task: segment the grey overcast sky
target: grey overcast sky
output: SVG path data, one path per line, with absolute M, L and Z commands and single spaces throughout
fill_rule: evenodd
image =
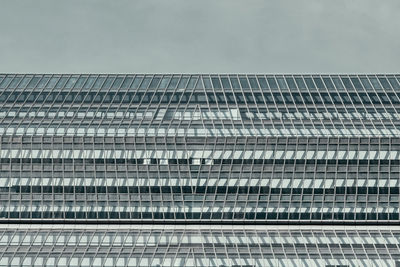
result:
M 400 69 L 400 0 L 325 0 L 286 0 L 278 1 L 256 0 L 203 0 L 199 1 L 177 0 L 148 0 L 144 1 L 122 0 L 115 1 L 105 0 L 71 0 L 65 1 L 43 0 L 16 0 L 10 1 L 0 0 L 0 72 L 41 73 L 347 73 L 398 73 Z

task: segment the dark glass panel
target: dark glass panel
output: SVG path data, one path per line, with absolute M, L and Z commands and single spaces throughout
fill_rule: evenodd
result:
M 239 77 L 239 80 L 242 88 L 245 89 L 249 89 L 250 87 L 248 82 L 246 78 L 247 77 Z
M 259 86 L 255 77 L 248 77 L 248 78 L 251 88 L 255 89 L 259 89 Z
M 301 77 L 296 77 L 295 80 L 298 88 L 301 89 L 305 89 L 307 88 L 306 85 Z
M 344 89 L 343 85 L 340 79 L 338 78 L 340 77 L 332 77 L 332 81 L 334 82 L 336 88 L 339 89 Z
M 213 77 L 211 78 L 213 86 L 215 89 L 221 89 L 222 87 L 218 77 Z
M 117 77 L 114 81 L 114 83 L 113 83 L 111 88 L 114 89 L 119 89 L 124 79 L 123 77 Z
M 222 85 L 224 89 L 230 89 L 231 87 L 229 80 L 227 77 L 221 77 L 221 79 Z
M 395 89 L 400 89 L 400 86 L 396 79 L 393 77 L 389 77 L 388 79 L 394 90 Z
M 297 89 L 294 79 L 291 77 L 286 77 L 286 81 L 290 89 L 295 90 L 293 89 Z
M 231 77 L 233 76 L 229 77 L 231 84 L 233 89 L 239 89 L 241 88 L 239 82 L 238 78 L 236 77 Z
M 141 82 L 143 78 L 142 76 L 136 76 L 133 81 L 130 87 L 132 89 L 138 89 Z
M 257 78 L 261 88 L 264 89 L 269 89 L 267 82 L 265 78 L 261 76 L 258 76 Z
M 189 78 L 188 76 L 183 76 L 180 80 L 177 88 L 182 89 L 188 88 L 187 87 L 187 85 Z
M 36 77 L 33 77 L 27 86 L 27 88 L 32 89 L 33 87 L 34 89 L 37 84 L 38 84 L 39 80 L 43 77 L 34 76 Z
M 319 77 L 313 77 L 315 83 L 318 89 L 326 89 L 324 84 L 323 83 L 321 78 Z
M 361 81 L 365 89 L 372 89 L 372 87 L 368 79 L 364 77 L 359 79 L 361 80 Z
M 382 85 L 384 89 L 391 89 L 391 87 L 388 81 L 385 77 L 379 77 L 379 80 Z
M 273 89 L 278 89 L 278 86 L 274 78 L 272 77 L 267 77 L 267 80 L 270 88 Z
M 278 83 L 280 89 L 287 89 L 287 86 L 283 77 L 276 77 L 276 79 Z
M 377 78 L 373 77 L 369 77 L 369 79 L 374 88 L 375 89 L 379 90 L 382 89 L 382 88 Z
M 311 89 L 316 89 L 315 85 L 314 84 L 312 79 L 308 77 L 305 77 L 304 79 L 306 83 L 308 88 Z
M 80 77 L 76 82 L 74 88 L 83 88 L 83 86 L 87 78 L 88 77 L 82 76 L 84 77 Z
M 169 84 L 167 89 L 175 89 L 177 86 L 179 79 L 179 77 L 172 77 L 171 82 L 170 80 L 170 84 Z
M 351 77 L 351 80 L 353 84 L 356 89 L 363 89 L 362 85 L 360 81 L 357 77 Z
M 323 80 L 328 90 L 329 89 L 334 89 L 335 87 L 331 79 L 329 78 L 331 77 L 323 77 Z
M 171 77 L 167 76 L 164 76 L 161 80 L 160 85 L 159 83 L 159 88 L 162 89 L 166 89 L 168 84 L 169 84 Z
M 198 76 L 191 76 L 189 82 L 187 86 L 188 89 L 194 89 L 195 86 L 198 78 Z
M 160 77 L 154 77 L 151 81 L 149 87 L 149 89 L 156 89 L 161 79 Z
M 147 89 L 152 79 L 151 77 L 145 77 L 139 87 L 139 89 Z
M 343 83 L 346 89 L 354 89 L 351 83 L 349 78 L 345 77 L 341 77 Z
M 64 87 L 68 79 L 68 77 L 61 77 L 58 82 L 56 86 L 57 89 L 65 88 Z
M 103 84 L 105 80 L 105 77 L 101 77 L 97 78 L 93 86 L 93 89 L 100 89 Z
M 211 82 L 209 77 L 203 76 L 203 81 L 205 89 L 212 89 L 212 87 Z

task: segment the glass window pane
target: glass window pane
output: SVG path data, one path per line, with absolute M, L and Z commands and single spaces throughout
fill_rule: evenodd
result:
M 321 78 L 317 77 L 315 77 L 313 78 L 316 85 L 318 89 L 326 89 L 325 86 L 322 81 Z
M 8 87 L 12 89 L 16 88 L 16 87 L 20 82 L 22 78 L 23 77 L 15 77 L 12 81 Z
M 54 88 L 57 83 L 59 79 L 59 77 L 52 77 L 48 83 L 47 82 L 46 88 Z
M 305 89 L 307 88 L 302 78 L 300 77 L 296 77 L 295 80 L 297 84 L 297 87 L 300 89 Z
M 268 85 L 265 78 L 260 76 L 257 77 L 257 78 L 260 85 L 262 89 L 269 89 Z
M 93 86 L 93 89 L 100 89 L 105 80 L 105 77 L 98 77 Z
M 308 88 L 311 89 L 316 89 L 315 85 L 314 84 L 312 79 L 308 77 L 305 77 L 304 79 L 306 83 Z
M 143 78 L 142 76 L 136 76 L 133 81 L 130 87 L 132 89 L 138 89 L 139 86 Z
M 335 88 L 331 79 L 329 78 L 331 77 L 323 77 L 323 80 L 328 90 L 329 89 L 333 89 Z
M 88 77 L 83 76 L 79 78 L 75 84 L 74 88 L 82 88 L 87 78 Z
M 124 78 L 122 77 L 117 77 L 114 82 L 111 88 L 113 89 L 117 89 L 120 88 L 121 85 Z
M 287 89 L 287 86 L 283 77 L 277 77 L 276 79 L 279 85 L 280 89 Z
M 27 86 L 27 88 L 31 89 L 35 87 L 38 83 L 41 78 L 40 76 L 36 76 L 34 77 L 33 77 Z
M 65 85 L 68 79 L 68 77 L 61 77 L 56 86 L 57 89 L 64 88 Z
M 205 89 L 212 89 L 212 87 L 211 82 L 209 77 L 203 76 L 203 81 Z
M 240 85 L 238 79 L 235 77 L 229 77 L 231 82 L 232 88 L 235 89 L 240 89 Z
M 392 77 L 388 78 L 388 79 L 394 90 L 395 89 L 400 89 L 400 86 L 396 79 L 393 77 Z
M 161 79 L 160 77 L 154 77 L 151 81 L 149 87 L 149 89 L 156 89 Z
M 267 80 L 270 88 L 273 89 L 278 89 L 278 86 L 274 78 L 272 77 L 267 77 Z
M 389 83 L 385 77 L 379 77 L 379 80 L 382 85 L 384 89 L 391 89 L 391 87 Z
M 251 88 L 259 89 L 259 86 L 255 77 L 248 77 Z
M 332 77 L 332 79 L 334 83 L 336 88 L 339 89 L 344 89 L 344 87 L 341 81 L 338 77 Z
M 169 84 L 169 82 L 171 78 L 172 77 L 166 76 L 164 76 L 161 81 L 159 85 L 159 88 L 162 89 L 166 89 L 168 84 Z
M 19 82 L 18 88 L 25 88 L 31 79 L 33 77 L 24 77 L 20 83 Z
M 372 89 L 372 87 L 369 81 L 366 77 L 362 77 L 364 78 L 360 78 L 361 81 L 365 89 Z
M 353 89 L 353 87 L 351 83 L 349 78 L 345 77 L 341 77 L 343 83 L 346 89 Z
M 2 82 L 0 84 L 0 88 L 2 89 L 6 88 L 12 79 L 11 77 L 7 77 L 5 78 L 4 78 Z
M 133 80 L 133 77 L 126 77 L 123 82 L 121 86 L 122 89 L 126 89 L 129 88 Z
M 222 87 L 218 77 L 211 77 L 212 83 L 214 88 L 217 89 L 221 89 Z
M 188 85 L 187 86 L 188 89 L 194 89 L 196 82 L 198 78 L 197 76 L 192 76 L 189 81 Z
M 248 82 L 246 78 L 247 77 L 239 77 L 239 80 L 242 88 L 245 89 L 249 89 L 250 87 Z
M 382 89 L 382 88 L 377 78 L 373 77 L 369 77 L 369 79 L 375 90 L 376 89 Z
M 92 76 L 90 76 L 87 80 L 84 86 L 85 89 L 89 89 L 92 88 L 93 85 L 96 80 L 96 77 Z
M 221 77 L 221 79 L 222 85 L 224 89 L 230 89 L 231 87 L 229 81 L 230 80 L 226 77 Z
M 175 89 L 177 86 L 179 79 L 179 77 L 172 77 L 172 78 L 169 85 L 168 84 L 168 89 Z
M 78 78 L 79 77 L 71 77 L 67 82 L 65 86 L 66 89 L 70 89 L 73 88 L 73 87 L 75 84 Z
M 294 90 L 297 89 L 294 79 L 290 77 L 286 77 L 286 81 L 290 89 Z
M 356 89 L 362 89 L 362 87 L 361 83 L 357 77 L 351 77 L 351 80 L 353 84 Z
M 151 79 L 151 77 L 145 77 L 139 87 L 139 89 L 147 89 L 150 83 Z

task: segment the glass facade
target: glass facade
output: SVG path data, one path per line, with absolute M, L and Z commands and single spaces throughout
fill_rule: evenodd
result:
M 96 225 L 90 233 L 100 240 L 109 235 L 96 229 L 107 225 L 116 231 L 116 224 L 136 224 L 139 228 L 151 223 L 174 227 L 167 236 L 179 235 L 189 239 L 193 232 L 185 230 L 188 225 L 241 225 L 247 229 L 238 235 L 269 236 L 271 224 L 293 227 L 319 225 L 328 232 L 332 225 L 345 224 L 363 227 L 370 224 L 380 226 L 374 234 L 381 235 L 386 226 L 392 225 L 392 238 L 398 239 L 396 227 L 400 220 L 400 75 L 140 75 L 46 75 L 0 74 L 0 222 L 21 225 L 10 232 L 4 226 L 0 247 L 1 265 L 29 265 L 92 266 L 135 265 L 249 266 L 331 265 L 394 264 L 399 248 L 378 246 L 382 241 L 366 242 L 367 247 L 358 247 L 361 233 L 356 227 L 350 234 L 359 235 L 336 253 L 330 252 L 331 258 L 344 261 L 320 261 L 327 258 L 320 251 L 319 233 L 325 237 L 325 232 L 312 233 L 314 239 L 308 243 L 317 252 L 297 253 L 298 239 L 278 243 L 281 249 L 274 252 L 274 241 L 268 241 L 272 252 L 264 252 L 263 241 L 243 241 L 243 248 L 235 244 L 230 247 L 227 237 L 208 250 L 206 238 L 226 235 L 219 227 L 217 232 L 192 230 L 198 241 L 169 250 L 169 240 L 162 249 L 145 243 L 139 247 L 134 238 L 147 238 L 154 233 L 163 236 L 163 228 L 141 232 L 128 227 L 124 237 L 113 235 L 103 253 L 91 254 L 102 241 L 85 241 L 85 248 L 71 241 L 59 245 L 72 251 L 44 255 L 21 243 L 9 245 L 14 235 L 36 240 L 34 234 L 48 235 L 50 241 L 86 235 L 83 223 Z M 37 228 L 33 234 L 29 229 L 42 222 L 53 223 L 53 228 Z M 292 235 L 288 228 L 280 228 L 278 235 Z M 368 257 L 382 252 L 389 257 Z M 131 244 L 121 240 L 132 235 Z M 113 243 L 122 242 L 114 253 Z M 64 223 L 80 226 L 68 228 Z M 235 237 L 236 231 L 226 230 Z M 316 254 L 321 258 L 309 257 Z

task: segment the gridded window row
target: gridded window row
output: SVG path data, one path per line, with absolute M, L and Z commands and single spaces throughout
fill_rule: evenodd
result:
M 10 192 L 21 193 L 107 193 L 149 194 L 229 194 L 246 194 L 275 195 L 279 196 L 288 195 L 286 196 L 295 195 L 323 196 L 330 195 L 345 195 L 349 196 L 364 195 L 372 196 L 381 195 L 387 195 L 395 197 L 400 194 L 400 187 L 344 187 L 322 188 L 272 188 L 268 186 L 213 186 L 209 185 L 207 186 L 13 186 L 9 188 Z M 2 192 L 9 190 L 3 187 Z
M 375 76 L 371 75 L 365 76 L 314 76 L 306 76 L 256 75 L 238 75 L 220 76 L 212 75 L 211 80 L 209 75 L 146 75 L 147 76 L 138 75 L 134 76 L 116 75 L 75 75 L 71 76 L 63 75 L 57 75 L 53 76 L 47 75 L 15 75 L 8 75 L 6 76 L 0 76 L 0 89 L 9 88 L 26 88 L 30 89 L 35 88 L 41 89 L 46 88 L 61 88 L 70 89 L 74 88 L 95 89 L 157 89 L 193 88 L 238 89 L 247 89 L 251 88 L 256 89 L 260 88 L 265 89 L 290 89 L 294 90 L 313 89 L 365 89 L 369 90 L 373 88 L 377 90 L 386 89 L 400 89 L 399 80 L 399 76 Z
M 316 92 L 308 93 L 304 92 L 300 93 L 288 93 L 282 92 L 278 93 L 262 92 L 237 92 L 233 93 L 229 92 L 210 92 L 206 93 L 196 92 L 110 92 L 66 92 L 57 91 L 49 92 L 22 91 L 4 92 L 0 95 L 0 103 L 20 103 L 41 104 L 45 103 L 66 104 L 139 104 L 147 105 L 148 104 L 197 104 L 240 105 L 244 104 L 249 105 L 309 105 L 400 105 L 400 93 L 389 92 L 381 93 L 367 92 L 369 93 L 332 93 Z
M 45 219 L 50 220 L 54 219 L 71 220 L 79 220 L 83 219 L 98 220 L 131 220 L 135 221 L 140 220 L 163 220 L 172 221 L 201 220 L 207 223 L 214 221 L 229 220 L 232 224 L 241 223 L 235 220 L 242 220 L 263 223 L 277 221 L 284 221 L 289 224 L 296 224 L 298 220 L 310 221 L 315 221 L 321 224 L 328 223 L 332 221 L 351 221 L 356 222 L 369 221 L 373 221 L 378 224 L 399 223 L 399 212 L 318 212 L 227 212 L 159 212 L 155 211 L 143 212 L 115 212 L 117 211 L 86 212 L 43 211 L 43 212 L 32 211 L 8 212 L 0 211 L 0 218 L 12 220 L 16 220 Z

